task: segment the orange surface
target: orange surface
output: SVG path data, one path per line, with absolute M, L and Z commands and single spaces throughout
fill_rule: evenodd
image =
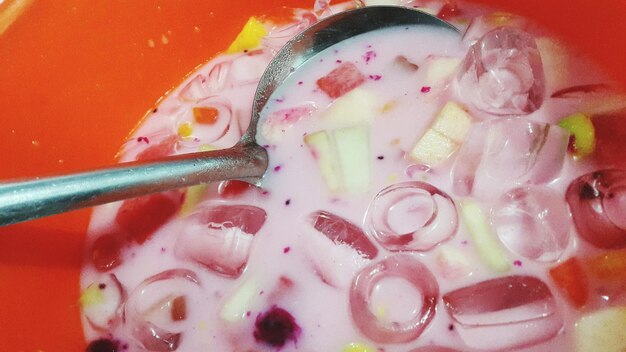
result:
M 314 0 L 215 0 L 147 1 L 37 0 L 0 38 L 0 175 L 2 179 L 64 172 L 110 164 L 120 143 L 141 117 L 163 93 L 181 81 L 183 76 L 227 45 L 250 15 L 263 13 L 280 5 L 303 6 L 311 4 Z M 79 274 L 84 233 L 89 211 L 81 211 L 0 229 L 0 351 L 79 351 L 84 349 L 77 302 Z M 583 1 L 537 0 L 513 1 L 486 0 L 487 3 L 503 3 L 510 10 L 536 18 L 594 56 L 617 79 L 626 84 L 626 47 L 623 43 L 626 32 L 626 22 L 621 18 L 626 12 L 626 2 L 614 0 Z

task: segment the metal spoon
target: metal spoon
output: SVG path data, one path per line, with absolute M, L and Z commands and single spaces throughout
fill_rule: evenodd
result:
M 16 223 L 41 217 L 158 192 L 221 180 L 244 179 L 254 182 L 262 177 L 268 166 L 267 151 L 255 142 L 260 113 L 274 91 L 288 76 L 309 59 L 330 46 L 360 34 L 387 27 L 411 25 L 422 25 L 438 27 L 458 32 L 455 27 L 426 13 L 400 7 L 374 6 L 343 12 L 324 19 L 298 34 L 284 46 L 270 63 L 261 78 L 255 94 L 250 125 L 238 143 L 229 149 L 173 156 L 147 162 L 132 162 L 86 172 L 60 176 L 41 178 L 20 182 L 0 184 L 0 226 Z

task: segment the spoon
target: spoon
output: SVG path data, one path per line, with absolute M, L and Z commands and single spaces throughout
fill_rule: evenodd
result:
M 281 85 L 290 74 L 312 57 L 329 47 L 342 41 L 361 34 L 383 28 L 408 25 L 422 25 L 436 27 L 458 32 L 455 27 L 431 15 L 415 10 L 401 7 L 373 6 L 342 12 L 324 19 L 301 32 L 288 42 L 272 60 L 260 79 L 254 98 L 250 125 L 237 144 L 228 149 L 172 156 L 145 162 L 131 162 L 85 172 L 9 183 L 0 183 L 0 227 L 41 217 L 158 192 L 221 180 L 242 179 L 251 182 L 258 182 L 268 168 L 268 155 L 266 150 L 256 143 L 255 138 L 261 111 L 277 87 Z

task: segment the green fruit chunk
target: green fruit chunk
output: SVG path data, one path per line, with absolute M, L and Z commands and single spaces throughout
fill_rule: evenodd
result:
M 591 119 L 586 115 L 582 113 L 577 113 L 566 117 L 559 122 L 559 126 L 563 128 L 571 133 L 569 149 L 574 155 L 576 157 L 583 157 L 592 154 L 595 149 L 595 131 Z

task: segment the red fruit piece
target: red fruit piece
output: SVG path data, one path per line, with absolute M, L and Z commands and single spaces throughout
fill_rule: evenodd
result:
M 353 63 L 347 62 L 342 64 L 323 77 L 317 80 L 317 86 L 331 98 L 337 98 L 343 95 L 362 84 L 365 82 L 366 78 Z
M 117 234 L 111 233 L 101 236 L 95 240 L 92 246 L 91 258 L 95 268 L 99 271 L 104 272 L 116 267 L 121 264 L 120 253 L 123 246 L 122 238 Z
M 594 126 L 596 139 L 596 149 L 594 155 L 599 164 L 603 167 L 609 167 L 626 168 L 626 155 L 624 147 L 624 142 L 626 139 L 626 113 L 594 116 L 592 120 Z
M 605 252 L 600 255 L 590 258 L 586 263 L 590 273 L 596 278 L 605 281 L 626 282 L 626 249 L 622 249 L 620 250 L 614 250 Z
M 446 2 L 443 6 L 439 11 L 436 16 L 437 17 L 441 19 L 447 20 L 460 16 L 462 12 L 461 11 L 458 7 L 456 1 L 446 1 Z
M 331 240 L 335 242 L 339 242 L 348 245 L 352 247 L 367 258 L 372 259 L 376 257 L 378 250 L 374 245 L 367 237 L 361 228 L 342 218 L 334 214 L 324 211 L 319 211 L 314 213 L 310 216 L 311 222 L 315 229 L 323 234 Z
M 119 343 L 111 340 L 102 338 L 97 340 L 92 341 L 86 348 L 86 352 L 118 352 Z
M 178 140 L 178 136 L 174 135 L 167 137 L 158 143 L 150 146 L 136 155 L 136 161 L 151 160 L 161 158 L 173 154 L 175 151 L 175 147 Z
M 563 290 L 570 301 L 575 307 L 579 308 L 583 306 L 587 303 L 589 296 L 588 282 L 579 261 L 574 257 L 571 258 L 555 267 L 551 268 L 549 271 L 550 276 L 557 286 Z
M 128 239 L 141 244 L 145 242 L 153 233 L 179 211 L 182 201 L 179 192 L 171 192 L 171 194 L 159 193 L 127 200 L 123 202 L 116 216 L 115 220 L 122 230 L 126 232 Z
M 226 198 L 231 199 L 240 197 L 248 192 L 253 190 L 258 191 L 262 189 L 254 185 L 244 181 L 234 180 L 229 180 L 221 182 L 218 188 L 218 193 L 222 198 Z

